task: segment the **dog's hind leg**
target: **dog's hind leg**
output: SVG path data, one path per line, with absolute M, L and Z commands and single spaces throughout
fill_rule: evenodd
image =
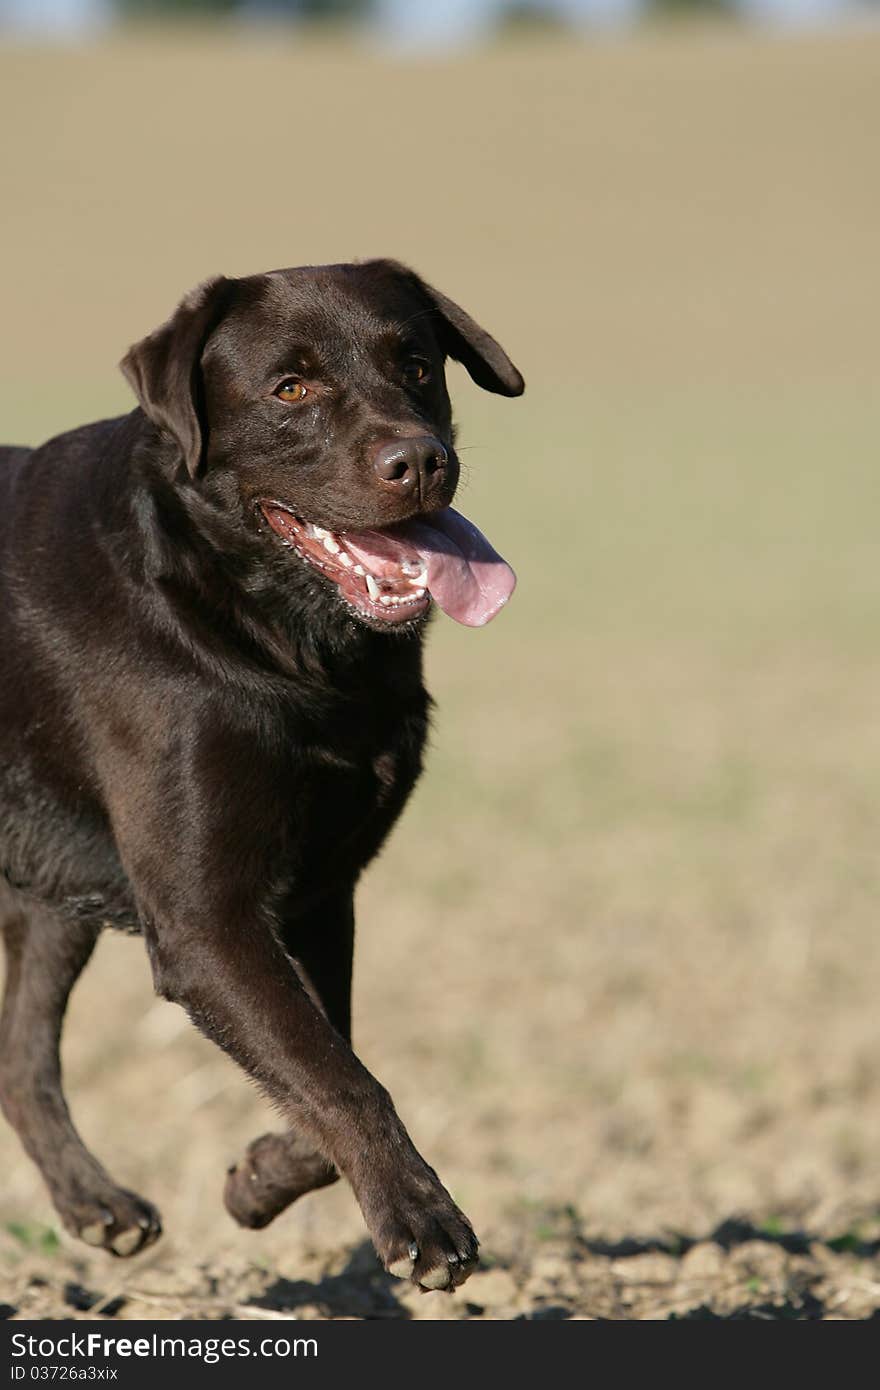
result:
M 264 1227 L 304 1193 L 333 1184 L 339 1176 L 334 1166 L 316 1152 L 311 1143 L 293 1131 L 265 1134 L 251 1143 L 241 1161 L 229 1169 L 223 1196 L 228 1211 L 240 1225 L 255 1229 Z M 346 891 L 305 918 L 282 928 L 282 940 L 308 992 L 343 1038 L 350 1042 L 351 994 L 354 924 L 352 893 Z
M 118 1187 L 84 1145 L 73 1124 L 62 1092 L 59 1047 L 63 1017 L 70 992 L 92 952 L 98 932 L 91 924 L 63 921 L 43 909 L 15 903 L 5 892 L 0 897 L 0 921 L 6 952 L 6 981 L 0 1023 L 0 1106 L 20 1137 L 25 1150 L 40 1169 L 65 1228 L 89 1244 L 102 1247 L 119 1256 L 131 1255 L 156 1239 L 162 1230 L 158 1214 L 145 1200 Z

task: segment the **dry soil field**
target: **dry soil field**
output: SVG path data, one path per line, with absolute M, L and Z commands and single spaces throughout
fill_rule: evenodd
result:
M 880 1311 L 880 617 L 878 428 L 880 33 L 798 40 L 678 27 L 592 47 L 523 38 L 460 61 L 396 65 L 341 41 L 142 34 L 72 54 L 0 49 L 2 231 L 0 401 L 3 439 L 26 441 L 128 406 L 117 357 L 207 273 L 387 253 L 409 260 L 496 330 L 530 381 L 522 402 L 484 398 L 454 370 L 468 479 L 459 499 L 521 573 L 513 606 L 486 632 L 435 623 L 428 666 L 439 709 L 428 773 L 396 837 L 361 889 L 355 1008 L 356 1045 L 483 1236 L 486 1265 L 456 1297 L 412 1295 L 376 1268 L 352 1196 L 340 1187 L 308 1197 L 263 1234 L 235 1230 L 220 1205 L 224 1168 L 273 1117 L 241 1076 L 171 1005 L 155 1001 L 139 942 L 106 938 L 73 999 L 65 1045 L 66 1080 L 79 1128 L 117 1177 L 161 1206 L 166 1237 L 128 1264 L 91 1253 L 59 1232 L 42 1186 L 10 1132 L 0 1127 L 0 1300 L 9 1316 L 507 1318 L 869 1318 Z

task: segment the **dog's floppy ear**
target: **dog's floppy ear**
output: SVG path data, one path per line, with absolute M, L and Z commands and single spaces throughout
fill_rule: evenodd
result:
M 200 361 L 207 338 L 222 314 L 230 281 L 220 276 L 205 281 L 184 298 L 170 319 L 148 336 L 131 347 L 120 363 L 120 368 L 132 387 L 145 414 L 161 429 L 171 434 L 180 447 L 190 475 L 194 477 L 199 468 L 205 443 L 202 416 Z
M 475 383 L 488 391 L 510 397 L 520 396 L 526 387 L 523 377 L 498 342 L 458 305 L 433 287 L 422 282 L 423 288 L 437 309 L 440 319 L 438 335 L 442 346 L 449 356 L 462 363 Z
M 447 355 L 462 363 L 475 383 L 488 391 L 511 397 L 520 396 L 525 388 L 525 380 L 497 341 L 487 332 L 464 310 L 445 295 L 428 284 L 412 271 L 397 262 L 389 261 L 393 270 L 416 284 L 423 297 L 427 298 L 436 312 L 435 324 L 441 346 Z

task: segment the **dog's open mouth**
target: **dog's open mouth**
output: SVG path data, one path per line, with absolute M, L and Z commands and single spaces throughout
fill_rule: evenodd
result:
M 415 518 L 383 530 L 333 532 L 298 517 L 286 504 L 273 500 L 262 500 L 259 507 L 273 531 L 303 559 L 333 581 L 346 601 L 369 618 L 391 624 L 408 622 L 422 615 L 433 598 L 445 613 L 467 626 L 483 626 L 499 612 L 513 592 L 516 581 L 512 568 L 498 555 L 475 525 L 451 508 Z

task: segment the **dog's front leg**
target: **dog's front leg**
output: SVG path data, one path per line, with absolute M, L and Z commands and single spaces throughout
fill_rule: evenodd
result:
M 316 1004 L 346 1041 L 351 1042 L 351 989 L 354 937 L 354 884 L 342 883 L 304 911 L 281 915 L 279 935 L 284 949 L 293 961 L 297 974 Z M 290 1128 L 282 1133 L 266 1133 L 252 1141 L 243 1157 L 228 1169 L 223 1198 L 231 1217 L 247 1228 L 263 1228 L 301 1196 L 335 1182 L 339 1176 L 335 1168 L 317 1151 L 307 1137 Z
M 185 1008 L 200 1029 L 220 1045 L 254 1078 L 296 1131 L 309 1138 L 316 1148 L 351 1184 L 380 1258 L 391 1272 L 429 1289 L 452 1288 L 467 1278 L 477 1260 L 477 1242 L 470 1224 L 413 1145 L 388 1095 L 310 997 L 268 920 L 236 916 L 233 908 L 196 921 L 173 913 L 145 914 L 147 937 L 157 991 Z

